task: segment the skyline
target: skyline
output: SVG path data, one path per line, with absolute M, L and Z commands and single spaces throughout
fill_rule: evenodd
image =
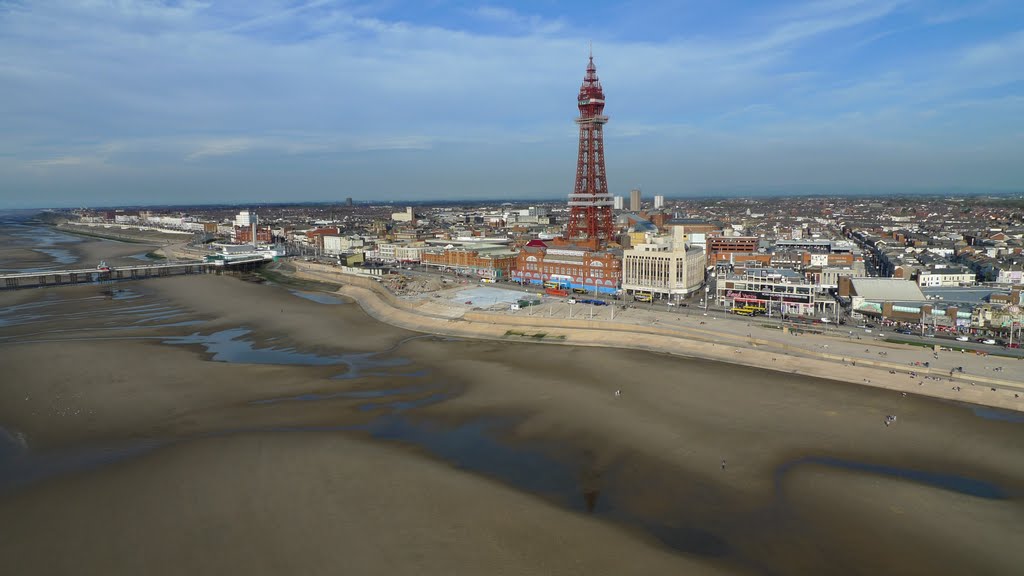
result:
M 590 41 L 607 98 L 606 155 L 610 193 L 619 196 L 638 186 L 646 196 L 1020 192 L 1024 187 L 1024 73 L 1016 63 L 1024 60 L 1024 6 L 1004 0 L 962 6 L 955 2 L 830 0 L 822 2 L 720 3 L 677 12 L 677 3 L 653 2 L 618 10 L 612 5 L 566 2 L 531 2 L 471 7 L 455 2 L 362 4 L 349 2 L 250 2 L 245 6 L 127 1 L 103 6 L 61 2 L 0 3 L 0 105 L 10 112 L 0 119 L 0 208 L 129 204 L 133 205 L 358 201 L 563 198 L 572 191 L 577 142 L 575 97 L 584 74 Z

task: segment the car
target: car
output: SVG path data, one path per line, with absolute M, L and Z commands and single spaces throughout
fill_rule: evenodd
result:
M 965 342 L 969 341 L 969 337 L 967 336 L 960 336 L 956 337 L 957 342 L 958 341 Z
M 981 342 L 984 344 L 992 345 L 996 344 L 996 341 L 994 339 L 988 338 L 990 339 L 985 339 Z
M 913 331 L 908 329 L 900 329 L 895 332 L 906 335 L 913 335 Z

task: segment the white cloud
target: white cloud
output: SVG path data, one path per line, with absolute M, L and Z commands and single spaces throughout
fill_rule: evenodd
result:
M 509 8 L 490 5 L 483 5 L 475 8 L 471 13 L 478 18 L 485 21 L 502 24 L 510 27 L 513 31 L 534 34 L 552 34 L 565 29 L 565 22 L 560 19 L 546 19 L 536 15 L 526 15 Z
M 149 165 L 200 170 L 277 154 L 285 160 L 324 156 L 335 162 L 353 152 L 420 150 L 457 171 L 465 167 L 450 149 L 496 149 L 494 162 L 546 146 L 564 148 L 572 155 L 576 90 L 583 75 L 588 37 L 571 29 L 572 15 L 539 17 L 499 5 L 478 6 L 469 16 L 470 24 L 449 28 L 390 17 L 383 8 L 314 0 L 299 3 L 264 0 L 243 3 L 155 2 L 84 3 L 52 1 L 15 6 L 0 16 L 0 151 L 25 167 L 129 166 L 144 160 Z M 834 70 L 828 54 L 804 54 L 811 42 L 841 36 L 856 46 L 857 29 L 874 39 L 906 32 L 885 20 L 896 13 L 905 16 L 907 3 L 833 0 L 761 13 L 743 27 L 710 37 L 683 29 L 670 40 L 595 38 L 595 57 L 608 97 L 608 138 L 629 139 L 631 148 L 645 152 L 708 139 L 738 150 L 745 136 L 762 145 L 788 139 L 800 143 L 879 133 L 911 143 L 924 125 L 934 134 L 946 129 L 915 116 L 919 110 L 934 110 L 935 122 L 948 122 L 956 113 L 941 104 L 959 96 L 964 86 L 987 87 L 1021 79 L 1024 33 L 1018 31 L 968 47 L 952 44 L 945 54 L 926 53 L 908 66 L 879 59 Z M 974 119 L 986 111 L 981 103 L 959 112 Z M 482 21 L 498 35 L 476 31 Z M 375 170 L 375 177 L 392 178 L 388 170 Z M 1020 129 L 1011 118 L 1005 129 Z
M 30 163 L 30 166 L 39 167 L 79 166 L 95 162 L 97 158 L 74 156 L 62 156 L 64 157 L 51 158 L 35 160 Z

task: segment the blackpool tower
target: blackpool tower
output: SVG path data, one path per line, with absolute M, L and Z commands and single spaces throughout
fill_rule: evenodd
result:
M 578 106 L 580 114 L 576 121 L 579 126 L 579 144 L 577 170 L 574 191 L 569 196 L 570 215 L 567 234 L 567 240 L 593 243 L 600 247 L 605 245 L 612 237 L 614 228 L 612 214 L 613 199 L 608 192 L 605 168 L 603 140 L 603 126 L 609 120 L 603 113 L 605 103 L 604 95 L 591 54 L 584 79 L 578 95 Z

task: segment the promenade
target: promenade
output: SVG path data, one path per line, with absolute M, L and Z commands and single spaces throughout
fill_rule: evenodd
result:
M 416 298 L 398 299 L 372 279 L 342 274 L 328 266 L 295 262 L 297 277 L 341 285 L 337 292 L 355 300 L 368 314 L 385 323 L 415 331 L 456 337 L 569 345 L 629 348 L 730 363 L 845 382 L 1011 410 L 1024 411 L 1024 364 L 1022 360 L 949 351 L 885 342 L 857 329 L 830 334 L 798 335 L 763 325 L 756 320 L 720 319 L 713 316 L 665 314 L 641 307 L 612 312 L 603 306 L 592 321 L 587 314 L 578 312 L 572 319 L 545 314 L 545 310 L 485 311 L 443 304 L 429 293 Z M 458 292 L 458 286 L 444 292 Z

